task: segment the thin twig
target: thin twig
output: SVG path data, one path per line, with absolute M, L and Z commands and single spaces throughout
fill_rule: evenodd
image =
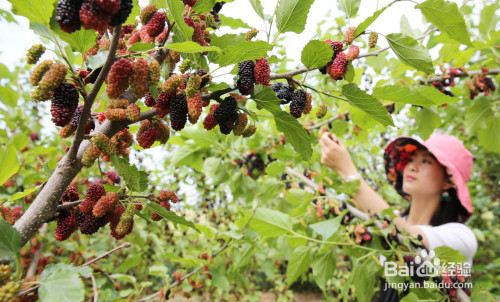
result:
M 475 75 L 482 75 L 484 71 L 480 70 L 474 70 L 472 71 L 467 71 L 467 73 L 463 73 L 458 75 L 452 75 L 452 77 L 457 78 L 471 77 Z M 433 77 L 426 80 L 426 81 L 428 84 L 433 82 L 435 81 L 439 81 L 443 80 L 443 76 L 436 76 L 438 77 Z M 500 68 L 496 68 L 494 69 L 490 69 L 487 74 L 490 75 L 496 75 L 500 73 Z
M 315 129 L 320 128 L 324 125 L 328 124 L 340 118 L 338 117 L 340 116 L 337 116 L 333 117 L 320 123 L 310 126 L 306 127 L 307 130 L 311 130 Z
M 63 203 L 62 205 L 58 205 L 57 210 L 58 212 L 62 210 L 74 208 L 74 207 L 79 205 L 80 204 L 84 201 L 84 199 L 82 200 L 78 200 L 76 201 Z
M 44 247 L 44 243 L 42 242 L 41 241 L 40 246 L 32 258 L 30 265 L 26 273 L 26 279 L 31 279 L 35 277 L 37 272 L 38 266 L 42 253 Z M 45 236 L 47 232 L 47 228 L 48 224 L 46 222 L 40 229 L 40 237 L 44 237 Z
M 90 276 L 92 282 L 94 297 L 93 296 L 93 301 L 96 302 L 98 301 L 98 294 L 97 287 L 95 279 L 93 275 L 91 275 L 91 278 Z

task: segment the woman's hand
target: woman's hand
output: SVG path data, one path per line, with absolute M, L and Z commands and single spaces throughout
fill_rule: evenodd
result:
M 345 145 L 333 134 L 327 133 L 329 132 L 324 132 L 320 138 L 321 152 L 321 163 L 329 167 L 335 171 L 344 179 L 348 177 L 357 173 L 357 170 Z

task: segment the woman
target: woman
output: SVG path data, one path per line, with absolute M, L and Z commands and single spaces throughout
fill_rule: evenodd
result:
M 473 212 L 469 193 L 466 183 L 470 178 L 472 167 L 472 155 L 457 138 L 447 135 L 436 135 L 423 142 L 407 137 L 400 137 L 388 144 L 384 153 L 386 175 L 400 195 L 410 201 L 410 206 L 403 214 L 395 219 L 395 223 L 417 237 L 420 235 L 423 243 L 427 249 L 432 250 L 440 246 L 448 246 L 463 253 L 471 264 L 477 248 L 477 241 L 473 233 L 463 222 L 467 220 Z M 388 203 L 384 200 L 362 179 L 353 163 L 347 148 L 334 134 L 324 133 L 320 139 L 322 151 L 321 163 L 333 169 L 346 181 L 357 179 L 361 181 L 359 190 L 354 197 L 358 207 L 362 210 L 377 213 L 389 207 Z M 387 299 L 382 301 L 398 301 L 397 297 L 393 299 Z

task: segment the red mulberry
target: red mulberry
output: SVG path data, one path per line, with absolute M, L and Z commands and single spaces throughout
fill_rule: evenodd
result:
M 353 60 L 358 58 L 359 54 L 359 47 L 355 45 L 351 45 L 348 52 L 346 56 L 347 61 L 353 61 Z
M 157 128 L 155 127 L 151 127 L 145 131 L 139 136 L 136 139 L 139 144 L 142 148 L 147 149 L 151 147 L 157 139 L 159 136 L 159 132 Z
M 102 33 L 107 29 L 108 24 L 111 20 L 111 15 L 106 12 L 99 6 L 95 0 L 85 0 L 79 12 L 80 20 L 82 22 L 82 26 L 86 29 L 93 29 L 98 31 Z
M 262 58 L 258 60 L 257 61 L 254 71 L 255 77 L 255 82 L 256 84 L 260 84 L 268 86 L 269 85 L 270 77 L 270 68 L 268 62 L 266 58 Z
M 82 234 L 90 235 L 95 233 L 96 232 L 102 227 L 106 225 L 108 221 L 105 217 L 97 218 L 92 214 L 88 214 L 81 212 L 76 212 L 76 220 Z
M 343 43 L 340 41 L 336 41 L 326 40 L 325 42 L 330 44 L 334 52 L 332 56 L 332 60 L 334 59 L 336 55 L 342 51 L 343 47 Z
M 312 109 L 312 95 L 309 93 L 307 93 L 307 95 L 306 104 L 303 111 L 303 114 L 309 114 Z
M 79 195 L 77 190 L 75 186 L 69 186 L 66 191 L 62 194 L 61 199 L 61 203 L 73 201 L 77 201 L 79 199 Z
M 128 120 L 132 122 L 136 122 L 139 120 L 140 116 L 140 108 L 137 104 L 133 103 L 128 106 L 126 110 L 126 116 Z
M 304 109 L 306 105 L 307 99 L 307 93 L 302 89 L 300 89 L 293 93 L 291 104 L 290 102 L 290 113 L 293 117 L 298 118 L 300 118 Z
M 9 223 L 9 224 L 14 225 L 16 218 L 12 210 L 8 207 L 3 207 L 1 204 L 0 207 L 0 213 L 3 219 Z
M 57 6 L 56 11 L 56 15 L 55 20 L 59 25 L 62 31 L 67 33 L 71 33 L 81 28 L 81 23 L 79 13 L 79 11 L 83 3 L 83 0 L 60 0 Z
M 129 83 L 128 82 L 130 75 L 132 72 L 132 68 L 133 64 L 130 60 L 124 59 L 120 59 L 114 63 L 108 75 L 106 80 L 107 84 L 106 91 L 108 95 L 112 100 L 120 96 L 120 94 L 124 92 L 127 88 Z
M 105 172 L 106 176 L 110 181 L 111 179 L 111 185 L 120 183 L 121 178 L 120 177 L 115 171 L 110 170 Z
M 133 64 L 132 69 L 132 73 L 130 77 L 130 84 L 131 90 L 136 98 L 142 98 L 148 90 L 148 65 L 147 61 L 142 58 L 138 58 Z
M 148 35 L 152 37 L 155 37 L 159 35 L 163 30 L 165 26 L 166 19 L 166 15 L 164 13 L 160 12 L 155 12 L 149 21 L 145 26 L 145 30 Z
M 59 216 L 57 220 L 57 226 L 55 230 L 55 234 L 54 236 L 56 240 L 63 241 L 69 238 L 71 235 L 76 229 L 77 228 L 76 215 L 67 211 L 61 211 Z
M 143 25 L 146 25 L 154 14 L 159 10 L 155 4 L 149 4 L 149 5 L 143 8 L 140 12 L 140 20 Z
M 113 14 L 117 12 L 120 8 L 121 1 L 119 0 L 96 0 L 97 3 L 101 8 L 103 10 L 109 14 Z
M 368 44 L 370 48 L 372 48 L 376 46 L 378 38 L 378 34 L 375 32 L 371 32 L 369 38 L 369 42 Z
M 170 136 L 170 131 L 168 126 L 162 122 L 158 122 L 156 125 L 156 129 L 157 128 L 159 132 L 158 139 L 157 139 L 161 144 L 165 144 L 168 140 Z
M 156 110 L 158 113 L 158 117 L 161 118 L 165 117 L 169 112 L 170 114 L 170 100 L 168 97 L 168 95 L 163 92 L 161 92 L 156 102 Z
M 193 97 L 188 99 L 188 110 L 189 120 L 191 124 L 195 124 L 197 123 L 198 119 L 202 112 L 202 100 L 199 92 L 197 92 Z
M 337 55 L 335 59 L 327 65 L 327 71 L 331 78 L 335 80 L 337 80 L 343 77 L 347 71 L 348 67 L 348 61 L 347 61 L 345 53 L 342 52 Z
M 213 113 L 209 113 L 205 118 L 203 122 L 204 127 L 207 131 L 211 130 L 217 126 L 218 124 L 219 123 L 215 120 L 214 115 Z
M 117 193 L 115 192 L 110 192 L 103 196 L 97 201 L 97 202 L 93 208 L 92 213 L 94 216 L 98 218 L 103 216 L 114 208 L 116 203 L 119 201 L 119 197 Z
M 183 129 L 186 123 L 187 119 L 188 110 L 187 101 L 185 95 L 180 94 L 173 97 L 170 102 L 171 114 L 170 112 L 171 126 L 174 130 L 179 131 Z
M 88 214 L 92 213 L 93 208 L 100 198 L 106 194 L 105 190 L 103 186 L 99 184 L 92 184 L 89 188 L 86 195 L 84 200 L 79 206 L 79 210 L 84 213 Z
M 108 213 L 107 217 L 110 223 L 111 236 L 115 238 L 117 240 L 124 238 L 124 236 L 121 236 L 116 233 L 116 227 L 118 224 L 122 215 L 125 211 L 125 209 L 123 205 L 117 205 L 112 212 Z
M 28 50 L 26 56 L 26 60 L 28 64 L 35 64 L 43 54 L 45 52 L 46 48 L 41 44 L 35 44 Z
M 78 104 L 79 95 L 77 90 L 75 86 L 69 83 L 64 82 L 53 91 L 51 95 L 51 108 L 52 122 L 57 126 L 64 126 L 70 123 L 72 119 Z
M 349 45 L 354 41 L 355 37 L 356 27 L 349 27 L 346 32 L 344 36 L 344 43 L 348 45 Z
M 237 82 L 237 86 L 239 90 L 242 95 L 249 95 L 251 92 L 255 84 L 255 80 L 254 73 L 255 64 L 253 60 L 248 60 L 250 61 L 246 61 L 239 63 L 238 70 L 238 72 L 239 78 Z
M 190 7 L 194 7 L 196 4 L 197 0 L 182 0 L 184 4 L 190 6 Z
M 149 107 L 154 107 L 156 105 L 156 101 L 149 92 L 147 92 L 144 98 L 144 104 Z

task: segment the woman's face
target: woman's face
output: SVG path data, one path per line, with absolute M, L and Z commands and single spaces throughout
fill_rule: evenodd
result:
M 432 196 L 436 195 L 440 196 L 444 190 L 449 188 L 449 182 L 446 177 L 444 167 L 426 150 L 418 149 L 412 153 L 409 161 L 403 171 L 403 191 L 413 196 L 415 195 Z

